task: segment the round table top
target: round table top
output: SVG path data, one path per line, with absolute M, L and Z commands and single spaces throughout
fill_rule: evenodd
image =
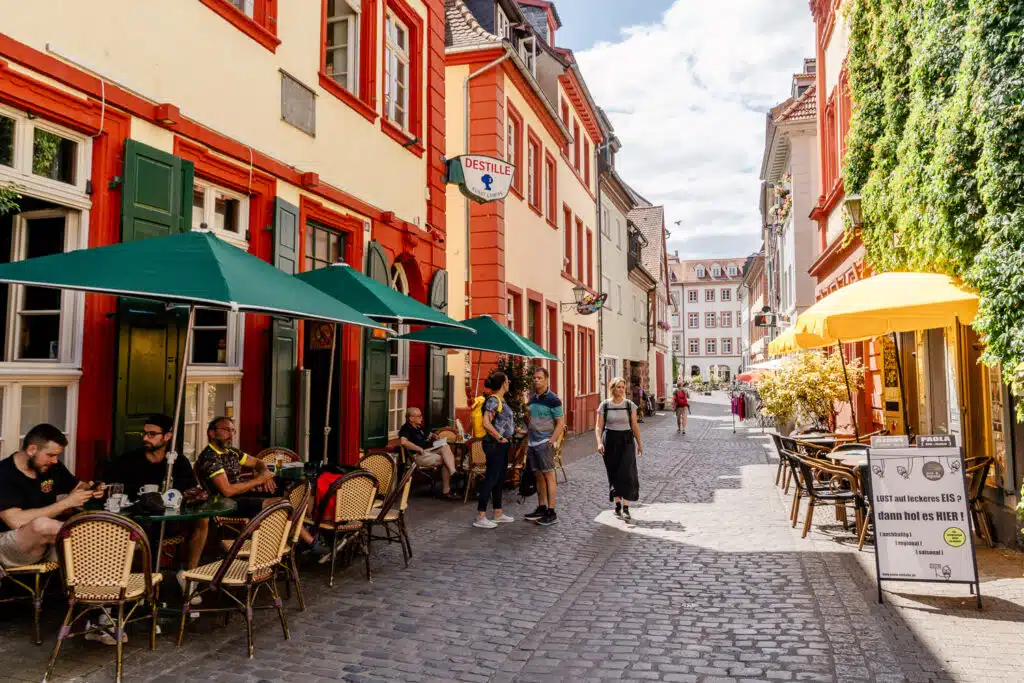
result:
M 141 523 L 154 523 L 178 521 L 187 521 L 216 516 L 228 516 L 237 509 L 237 504 L 234 500 L 227 498 L 221 498 L 194 505 L 184 505 L 177 511 L 166 510 L 164 515 L 137 515 L 122 511 L 120 514 Z
M 841 458 L 836 458 L 837 462 L 846 466 L 855 468 L 859 467 L 866 466 L 868 462 L 865 453 L 851 452 L 848 454 Z

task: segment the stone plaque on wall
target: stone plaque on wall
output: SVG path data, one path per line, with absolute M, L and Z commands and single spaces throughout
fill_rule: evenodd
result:
M 281 70 L 281 119 L 310 135 L 315 137 L 316 125 L 316 97 L 314 91 L 303 84 L 285 72 Z

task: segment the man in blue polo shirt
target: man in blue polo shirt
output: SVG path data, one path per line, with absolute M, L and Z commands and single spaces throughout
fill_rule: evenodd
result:
M 531 468 L 536 474 L 536 478 L 539 503 L 537 509 L 524 518 L 544 526 L 549 526 L 558 522 L 555 508 L 556 496 L 555 445 L 562 437 L 565 426 L 564 412 L 561 401 L 557 395 L 549 389 L 549 371 L 543 367 L 537 367 L 533 374 L 534 392 L 528 404 L 529 430 L 528 443 L 528 461 Z

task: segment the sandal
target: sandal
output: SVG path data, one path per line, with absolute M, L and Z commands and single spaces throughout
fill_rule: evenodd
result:
M 442 493 L 441 496 L 443 499 L 452 500 L 458 500 L 462 497 L 455 492 L 450 490 L 448 493 Z

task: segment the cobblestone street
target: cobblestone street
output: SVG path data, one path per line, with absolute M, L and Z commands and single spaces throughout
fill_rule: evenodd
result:
M 414 559 L 404 570 L 398 549 L 374 549 L 374 582 L 364 581 L 361 562 L 343 572 L 334 589 L 326 588 L 326 572 L 318 567 L 304 571 L 308 610 L 287 612 L 292 638 L 285 642 L 272 612 L 257 613 L 256 658 L 246 658 L 244 626 L 236 616 L 227 627 L 207 616 L 186 632 L 184 648 L 175 648 L 168 623 L 154 653 L 140 648 L 146 638 L 134 631 L 125 663 L 125 680 L 159 682 L 208 680 L 221 682 L 422 681 L 513 682 L 621 680 L 626 681 L 985 681 L 1019 681 L 1024 659 L 1018 644 L 1024 601 L 1019 557 L 998 551 L 979 552 L 986 609 L 978 613 L 964 588 L 887 586 L 888 605 L 876 605 L 871 552 L 857 553 L 851 535 L 821 513 L 823 528 L 805 540 L 788 523 L 789 502 L 774 486 L 775 462 L 760 431 L 740 427 L 735 434 L 725 405 L 696 403 L 687 436 L 678 435 L 670 415 L 655 417 L 644 425 L 645 454 L 640 463 L 641 499 L 628 526 L 609 511 L 604 470 L 588 437 L 573 441 L 567 483 L 559 485 L 559 525 L 544 529 L 521 521 L 491 531 L 471 528 L 472 506 L 416 498 L 411 506 Z M 0 673 L 0 681 L 39 680 L 55 634 L 59 599 L 50 598 L 42 647 L 29 646 L 27 613 L 3 618 L 0 657 L 19 666 Z M 65 646 L 56 670 L 58 680 L 112 681 L 113 651 L 99 644 L 74 641 Z M 533 506 L 516 504 L 513 495 L 507 511 L 519 518 Z

